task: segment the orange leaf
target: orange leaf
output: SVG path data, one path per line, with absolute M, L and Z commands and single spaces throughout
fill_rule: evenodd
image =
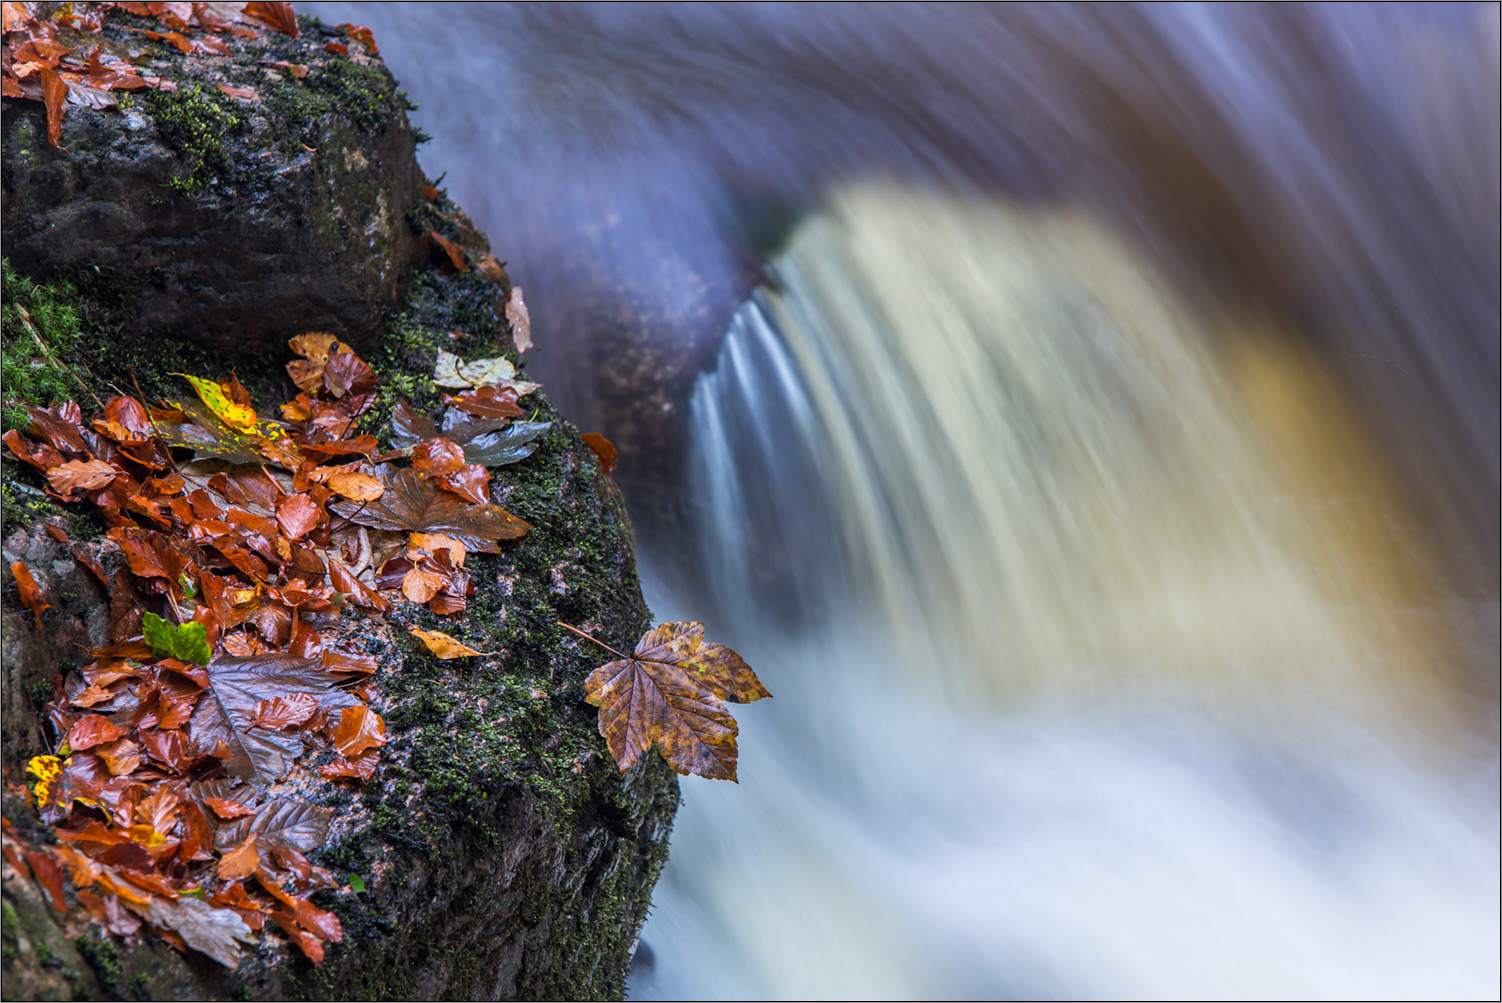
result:
M 617 450 L 609 440 L 603 436 L 596 433 L 584 433 L 580 436 L 584 443 L 596 456 L 604 472 L 608 475 L 614 470 L 618 457 Z
M 246 15 L 260 19 L 293 38 L 300 38 L 300 31 L 291 2 L 263 2 L 263 0 L 253 0 L 246 4 L 244 11 Z
M 51 68 L 43 68 L 39 73 L 47 115 L 48 141 L 55 148 L 61 149 L 61 126 L 66 107 L 68 90 L 66 83 L 56 70 Z
M 363 751 L 385 745 L 387 739 L 386 724 L 379 715 L 365 706 L 342 709 L 340 722 L 334 736 L 334 743 L 339 752 L 348 757 L 358 757 Z
M 448 660 L 456 658 L 494 654 L 475 650 L 443 632 L 425 630 L 412 626 L 408 631 L 414 636 L 421 640 L 428 649 L 439 659 Z
M 10 567 L 16 580 L 20 598 L 23 604 L 33 612 L 36 626 L 40 629 L 42 612 L 52 607 L 42 599 L 40 588 L 24 562 L 16 561 Z
M 217 866 L 217 873 L 220 878 L 226 880 L 238 880 L 249 876 L 255 872 L 259 865 L 259 854 L 257 848 L 257 834 L 252 832 L 239 846 L 224 855 Z

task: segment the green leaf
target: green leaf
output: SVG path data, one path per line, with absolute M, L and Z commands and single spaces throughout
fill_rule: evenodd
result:
M 366 886 L 362 878 L 356 874 L 349 875 L 349 883 L 352 890 L 357 893 L 362 893 L 366 892 Z
M 197 590 L 192 581 L 188 577 L 185 571 L 179 575 L 179 583 L 183 590 L 186 599 L 191 600 L 195 599 L 197 595 Z
M 204 624 L 195 622 L 174 626 L 155 614 L 148 612 L 143 615 L 143 632 L 146 642 L 157 657 L 168 657 L 189 663 L 206 666 L 212 658 L 212 653 L 207 641 Z

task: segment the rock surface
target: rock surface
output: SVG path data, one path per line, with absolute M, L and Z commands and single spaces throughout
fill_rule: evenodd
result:
M 113 938 L 76 906 L 58 915 L 40 888 L 5 865 L 3 958 L 6 999 L 451 999 L 619 997 L 677 804 L 676 777 L 656 755 L 623 776 L 607 753 L 581 685 L 599 659 L 556 621 L 579 625 L 616 647 L 631 646 L 650 621 L 636 578 L 633 535 L 618 493 L 569 425 L 538 395 L 536 419 L 554 422 L 534 456 L 495 472 L 494 498 L 536 528 L 495 555 L 470 555 L 476 594 L 461 617 L 439 618 L 418 607 L 356 622 L 362 640 L 383 663 L 373 704 L 391 732 L 380 771 L 363 787 L 297 769 L 279 793 L 334 810 L 330 841 L 313 856 L 346 883 L 313 899 L 342 919 L 344 938 L 316 968 L 277 932 L 264 932 L 235 971 L 146 935 L 129 942 Z M 487 260 L 484 240 L 445 197 L 425 198 L 400 97 L 381 63 L 328 57 L 329 31 L 304 18 L 302 39 L 236 40 L 234 58 L 213 62 L 161 51 L 154 69 L 180 88 L 121 110 L 69 109 L 61 153 L 47 146 L 39 105 L 4 101 L 4 220 L 9 267 L 77 308 L 76 340 L 49 361 L 107 397 L 112 383 L 149 395 L 183 391 L 175 370 L 220 377 L 232 364 L 262 409 L 295 393 L 284 373 L 286 337 L 325 327 L 358 347 L 384 381 L 370 429 L 379 435 L 397 399 L 428 409 L 441 399 L 429 376 L 439 347 L 472 357 L 514 352 L 499 309 L 509 286 L 494 262 L 447 275 L 433 266 L 424 234 L 434 230 L 462 246 L 471 267 Z M 7 572 L 2 597 L 4 816 L 22 837 L 40 846 L 51 838 L 22 793 L 26 760 L 57 745 L 39 713 L 60 677 L 106 637 L 110 596 L 71 553 L 81 547 L 108 570 L 120 561 L 93 516 L 46 499 L 32 470 L 4 460 L 4 562 L 26 561 L 51 606 L 36 628 Z M 174 115 L 185 110 L 222 125 L 220 155 L 174 147 Z M 441 663 L 407 634 L 408 624 L 444 630 L 493 655 Z M 217 79 L 260 88 L 259 103 L 234 102 L 211 88 Z M 308 64 L 306 80 L 267 78 L 264 61 Z M 8 357 L 20 332 L 6 330 Z

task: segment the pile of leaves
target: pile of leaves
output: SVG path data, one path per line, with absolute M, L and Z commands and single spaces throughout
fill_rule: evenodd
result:
M 296 38 L 301 34 L 290 2 L 111 2 L 48 4 L 7 0 L 3 4 L 3 43 L 0 48 L 0 84 L 4 97 L 39 101 L 46 105 L 49 143 L 60 148 L 62 122 L 69 106 L 107 108 L 119 105 L 115 92 L 148 88 L 176 90 L 174 82 L 140 72 L 134 64 L 148 54 L 146 47 L 122 44 L 100 36 L 107 19 L 123 13 L 145 20 L 159 29 L 126 25 L 144 38 L 164 42 L 191 56 L 229 56 L 231 50 L 221 36 L 255 37 L 268 27 Z M 359 25 L 341 25 L 347 36 L 373 54 L 377 51 L 371 30 Z M 219 83 L 219 89 L 232 98 L 255 100 L 255 89 Z M 273 64 L 299 78 L 308 74 L 306 65 Z M 330 42 L 324 48 L 341 55 L 349 54 L 346 43 Z
M 235 968 L 242 944 L 275 923 L 316 963 L 342 935 L 338 918 L 310 903 L 309 895 L 339 882 L 306 856 L 327 836 L 331 812 L 272 792 L 312 752 L 322 776 L 360 784 L 374 775 L 387 739 L 385 721 L 367 705 L 375 692 L 377 663 L 356 638 L 350 608 L 381 615 L 399 602 L 421 605 L 443 617 L 462 612 L 472 591 L 465 557 L 528 533 L 529 524 L 490 501 L 490 468 L 525 460 L 550 423 L 522 421 L 518 400 L 538 387 L 519 379 L 503 359 L 439 363 L 457 392 L 438 419 L 399 407 L 389 453 L 354 425 L 373 403 L 377 380 L 371 368 L 339 338 L 315 331 L 292 339 L 288 373 L 300 391 L 275 420 L 259 415 L 241 383 L 184 376 L 196 392 L 153 404 L 116 395 L 88 422 L 75 402 L 29 409 L 29 428 L 3 436 L 10 454 L 39 471 L 53 498 L 93 505 L 122 564 L 110 574 L 96 552 L 73 544 L 59 525 L 46 526 L 112 595 L 109 641 L 61 681 L 45 712 L 55 738 L 54 752 L 31 760 L 34 804 L 59 841 L 54 848 L 33 848 L 7 825 L 3 852 L 10 867 L 36 877 L 64 911 L 63 874 L 72 878 L 78 903 L 111 932 L 130 939 L 143 929 Z M 18 561 L 11 570 L 40 630 L 47 601 L 29 568 Z M 421 637 L 441 658 L 476 653 L 440 631 Z

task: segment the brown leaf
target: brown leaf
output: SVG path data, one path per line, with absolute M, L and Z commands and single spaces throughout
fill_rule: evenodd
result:
M 380 497 L 386 488 L 373 476 L 366 473 L 347 471 L 341 471 L 329 476 L 326 483 L 332 491 L 344 498 L 359 502 L 372 501 Z
M 291 800 L 278 798 L 263 804 L 254 818 L 244 818 L 222 828 L 215 835 L 215 845 L 221 849 L 236 845 L 252 833 L 259 834 L 261 844 L 269 848 L 280 845 L 307 853 L 321 846 L 326 841 L 332 816 L 332 810 Z
M 372 55 L 378 54 L 378 49 L 371 29 L 365 26 L 351 23 L 346 23 L 335 26 L 348 36 L 363 44 Z
M 263 788 L 284 776 L 303 749 L 303 738 L 255 726 L 255 715 L 260 702 L 301 693 L 311 694 L 326 710 L 357 705 L 357 700 L 333 686 L 337 678 L 325 671 L 319 661 L 285 654 L 271 654 L 258 656 L 217 658 L 208 667 L 209 684 L 198 703 L 189 724 L 195 755 L 211 754 L 219 741 L 225 743 L 228 753 L 224 766 L 227 773 Z
M 103 744 L 113 742 L 126 734 L 126 729 L 120 727 L 102 715 L 90 714 L 79 719 L 70 730 L 67 737 L 67 744 L 75 751 L 87 750 Z
M 363 706 L 342 709 L 340 721 L 334 736 L 334 745 L 342 755 L 353 758 L 366 751 L 386 744 L 387 734 L 385 722 L 377 713 Z
M 474 416 L 486 418 L 499 418 L 520 416 L 525 413 L 516 403 L 518 396 L 514 388 L 483 385 L 454 396 L 449 396 L 445 398 L 456 407 Z
M 291 2 L 264 2 L 264 0 L 253 0 L 244 7 L 244 12 L 247 16 L 259 19 L 293 38 L 300 38 L 300 31 Z
M 49 143 L 55 148 L 61 149 L 61 126 L 66 107 L 68 91 L 67 84 L 55 69 L 43 68 L 39 73 L 47 115 L 47 131 Z
M 98 460 L 84 461 L 70 460 L 46 472 L 50 484 L 60 495 L 71 496 L 81 490 L 92 490 L 103 487 L 119 476 L 123 476 L 123 472 L 108 463 Z
M 435 554 L 440 551 L 448 551 L 451 563 L 456 567 L 462 567 L 466 556 L 466 549 L 462 543 L 445 534 L 416 532 L 409 535 L 409 556 L 412 552 L 410 547 L 415 547 Z
M 449 274 L 464 272 L 467 268 L 463 252 L 455 243 L 435 232 L 431 231 L 426 235 L 431 247 L 430 256 L 434 263 L 438 264 L 442 273 Z
M 738 750 L 735 742 L 738 726 L 720 701 L 747 702 L 771 696 L 748 665 L 730 648 L 703 640 L 703 624 L 682 622 L 662 624 L 643 636 L 632 655 L 598 667 L 586 680 L 586 700 L 600 709 L 599 729 L 623 772 L 630 767 L 654 744 L 677 772 L 735 781 Z
M 222 819 L 229 820 L 256 815 L 258 809 L 238 802 L 216 797 L 206 797 L 202 800 Z
M 414 468 L 427 474 L 444 475 L 458 471 L 465 463 L 464 453 L 461 447 L 445 438 L 437 437 L 420 441 L 412 448 L 411 457 Z
M 299 540 L 316 526 L 323 514 L 323 510 L 306 492 L 288 496 L 277 507 L 277 521 L 283 532 L 291 540 Z
M 62 868 L 59 860 L 50 853 L 42 851 L 25 851 L 25 858 L 29 864 L 34 875 L 47 891 L 53 908 L 60 913 L 67 913 L 67 905 L 62 882 Z
M 258 833 L 252 832 L 236 847 L 221 857 L 216 869 L 217 875 L 224 880 L 238 880 L 252 875 L 258 869 L 260 860 L 257 845 Z
M 278 696 L 269 701 L 263 701 L 258 704 L 253 720 L 254 726 L 276 730 L 282 730 L 306 723 L 318 710 L 320 705 L 316 697 L 309 693 L 300 693 Z
M 232 85 L 221 82 L 215 85 L 225 96 L 238 99 L 255 101 L 259 99 L 259 92 L 253 87 Z
M 401 588 L 404 596 L 410 601 L 419 605 L 425 605 L 440 591 L 445 583 L 445 577 L 440 573 L 415 565 L 405 573 L 402 579 Z
M 10 567 L 16 581 L 20 599 L 24 606 L 34 614 L 36 628 L 42 626 L 42 613 L 51 607 L 42 597 L 40 588 L 24 562 L 16 561 Z
M 447 634 L 439 631 L 430 631 L 411 626 L 408 631 L 420 640 L 438 659 L 447 660 L 463 657 L 486 655 L 494 653 L 481 652 L 471 648 Z
M 521 538 L 532 528 L 530 524 L 495 504 L 470 505 L 451 492 L 440 489 L 420 472 L 409 468 L 394 469 L 388 465 L 380 469 L 386 491 L 380 499 L 361 505 L 351 502 L 332 503 L 331 508 L 355 523 L 380 529 L 410 532 L 439 532 L 458 539 L 470 550 L 499 554 L 498 540 Z
M 372 748 L 351 759 L 340 755 L 332 762 L 319 767 L 320 774 L 328 778 L 347 777 L 365 781 L 371 779 L 380 760 L 380 749 Z
M 609 440 L 603 436 L 596 433 L 584 433 L 580 436 L 584 443 L 596 456 L 604 472 L 608 475 L 614 470 L 618 457 L 617 450 Z
M 253 942 L 252 933 L 234 910 L 216 908 L 199 899 L 185 896 L 176 898 L 153 896 L 146 901 L 145 918 L 157 930 L 174 930 L 187 945 L 231 969 L 237 968 L 240 958 L 240 949 L 235 941 Z
M 522 286 L 512 286 L 505 307 L 505 315 L 508 323 L 512 328 L 513 339 L 516 351 L 520 354 L 535 348 L 531 338 L 530 312 L 522 299 Z

